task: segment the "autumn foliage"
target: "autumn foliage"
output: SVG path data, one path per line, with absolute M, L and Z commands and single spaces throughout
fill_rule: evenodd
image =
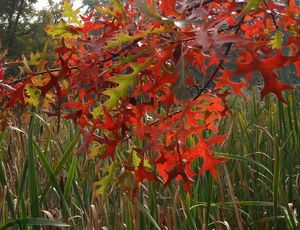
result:
M 95 11 L 86 16 L 79 15 L 79 10 L 73 10 L 68 1 L 64 3 L 64 17 L 59 24 L 47 26 L 47 32 L 55 41 L 57 45 L 55 52 L 57 59 L 53 64 L 44 59 L 45 51 L 23 59 L 20 67 L 21 71 L 17 78 L 4 75 L 5 63 L 3 58 L 0 71 L 0 87 L 2 111 L 11 111 L 16 107 L 21 106 L 62 119 L 72 119 L 80 128 L 82 143 L 77 150 L 78 154 L 85 153 L 109 164 L 109 177 L 118 160 L 126 172 L 132 172 L 138 185 L 146 180 L 168 185 L 172 180 L 182 180 L 184 188 L 190 192 L 194 176 L 209 171 L 215 177 L 217 176 L 216 165 L 226 160 L 214 156 L 213 146 L 224 142 L 227 134 L 219 134 L 216 122 L 230 113 L 227 99 L 229 94 L 238 94 L 243 96 L 243 90 L 258 73 L 265 83 L 261 91 L 261 99 L 271 92 L 284 102 L 282 91 L 293 87 L 280 81 L 276 71 L 285 66 L 294 64 L 300 76 L 300 28 L 299 23 L 300 9 L 294 0 L 278 3 L 270 0 L 228 1 L 214 0 L 129 0 L 125 3 L 119 0 L 111 0 L 111 4 L 97 6 Z M 204 161 L 198 172 L 192 171 L 191 165 L 198 157 Z M 0 117 L 2 129 L 9 124 L 9 115 Z M 210 135 L 208 139 L 203 136 L 204 132 Z

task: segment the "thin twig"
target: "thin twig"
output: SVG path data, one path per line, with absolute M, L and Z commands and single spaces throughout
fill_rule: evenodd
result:
M 193 98 L 193 102 L 194 101 L 202 95 L 202 93 L 209 89 L 208 88 L 208 87 L 214 78 L 215 76 L 222 66 L 224 60 L 220 60 L 219 64 L 218 65 L 213 72 L 206 83 L 202 88 L 199 88 L 197 85 L 196 87 L 200 89 L 199 93 Z M 183 110 L 184 109 L 179 109 L 179 110 L 167 115 L 167 116 L 163 118 L 163 122 L 164 121 L 182 112 Z M 246 16 L 243 16 L 240 21 L 235 31 L 235 35 L 239 30 L 244 20 L 244 17 Z M 225 56 L 227 56 L 233 44 L 233 42 L 232 42 L 230 43 L 229 43 L 225 52 Z M 159 119 L 155 121 L 147 125 L 147 126 L 151 126 L 155 125 L 161 121 L 161 119 Z
M 38 72 L 34 73 L 35 72 L 30 73 L 25 77 L 17 79 L 9 83 L 11 84 L 15 84 L 20 82 L 30 77 L 34 76 L 41 75 L 45 74 L 49 72 L 54 72 L 61 71 L 62 68 L 53 68 L 55 69 L 51 69 Z M 142 38 L 138 39 L 137 38 L 134 42 L 129 45 L 123 48 L 119 51 L 117 53 L 111 54 L 111 56 L 110 57 L 103 60 L 98 63 L 104 63 L 110 61 L 119 56 L 124 52 L 129 49 L 133 46 L 137 44 Z M 78 66 L 71 66 L 73 67 L 69 67 L 69 69 L 73 70 L 74 69 L 78 69 Z
M 61 70 L 61 68 L 53 68 L 55 69 L 50 69 L 34 73 L 35 72 L 30 73 L 25 77 L 17 79 L 9 83 L 11 84 L 15 84 L 27 79 L 28 78 L 34 76 L 42 75 L 47 73 L 49 72 L 53 73 L 51 72 L 57 72 Z M 73 67 L 69 67 L 69 69 L 78 69 L 78 67 L 76 66 L 71 66 Z
M 221 59 L 219 63 L 217 67 L 216 67 L 214 71 L 210 76 L 207 82 L 206 83 L 198 93 L 193 99 L 193 101 L 194 101 L 199 98 L 202 94 L 204 92 L 205 92 L 213 80 L 217 73 L 220 69 L 221 68 L 223 63 L 224 63 L 224 59 Z M 243 16 L 236 28 L 235 33 L 234 31 L 235 35 L 239 31 L 242 24 L 244 20 L 245 16 Z M 225 56 L 227 56 L 228 55 L 233 44 L 233 42 L 229 43 L 228 44 L 225 52 Z
M 278 25 L 277 24 L 275 15 L 271 12 L 269 14 L 271 15 L 273 22 L 273 23 L 276 28 L 277 29 L 278 29 Z M 263 1 L 265 6 L 268 8 L 266 1 L 265 0 Z

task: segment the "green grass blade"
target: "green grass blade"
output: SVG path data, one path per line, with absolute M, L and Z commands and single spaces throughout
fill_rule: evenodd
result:
M 25 225 L 40 226 L 47 226 L 64 227 L 68 227 L 70 226 L 62 222 L 56 220 L 52 220 L 41 218 L 24 218 L 22 219 L 17 219 L 11 222 L 0 228 L 0 230 L 4 230 L 8 229 L 17 225 Z
M 26 177 L 28 169 L 28 159 L 26 159 L 26 160 L 23 167 L 21 179 L 19 184 L 18 193 L 20 195 L 22 194 L 25 186 Z
M 38 196 L 38 192 L 37 177 L 35 169 L 35 162 L 34 155 L 33 138 L 35 121 L 35 117 L 33 115 L 31 118 L 28 135 L 27 154 L 28 152 L 28 177 L 29 195 L 30 199 L 31 215 L 34 219 L 35 218 L 39 217 L 39 209 Z M 32 229 L 40 229 L 37 226 Z
M 55 143 L 57 143 L 58 148 L 62 153 L 63 149 L 62 144 L 60 138 L 58 138 L 58 137 L 53 131 L 50 124 L 45 121 L 39 114 L 35 114 L 35 115 L 38 120 L 39 121 L 43 123 L 44 124 L 54 140 L 55 140 Z
M 224 153 L 215 153 L 214 155 L 218 157 L 221 157 L 231 159 L 238 160 L 251 163 L 256 165 L 262 168 L 271 175 L 273 175 L 273 174 L 266 166 L 259 162 L 251 159 L 247 157 L 239 155 L 230 154 Z
M 277 217 L 278 215 L 278 197 L 280 182 L 280 173 L 281 161 L 280 152 L 278 146 L 276 146 L 275 153 L 274 171 L 273 184 L 273 200 L 274 208 L 273 206 L 274 216 L 274 225 L 275 229 L 277 229 L 278 223 Z
M 206 174 L 207 180 L 207 184 L 206 188 L 207 192 L 206 194 L 207 198 L 206 197 L 207 203 L 205 221 L 205 225 L 206 229 L 208 229 L 209 217 L 210 211 L 210 207 L 212 196 L 212 187 L 213 185 L 212 178 L 211 174 L 207 172 Z
M 41 150 L 38 145 L 34 142 L 34 146 L 41 161 L 41 163 L 43 167 L 47 173 L 48 174 L 51 185 L 56 189 L 56 191 L 58 194 L 64 207 L 67 211 L 70 217 L 70 209 L 67 202 L 66 201 L 60 187 L 52 170 L 46 158 Z M 75 223 L 74 224 L 75 226 Z
M 11 192 L 8 190 L 6 195 L 6 199 L 8 207 L 8 209 L 11 215 L 12 219 L 15 219 L 16 217 L 16 216 L 13 203 Z M 4 186 L 8 186 L 6 176 L 4 165 L 1 158 L 0 159 L 0 182 L 4 188 Z
M 135 204 L 138 209 L 144 214 L 145 214 L 145 216 L 149 218 L 150 222 L 157 228 L 155 229 L 161 230 L 160 226 L 158 224 L 155 219 L 151 216 L 150 212 L 137 200 L 135 200 Z
M 55 176 L 58 174 L 63 167 L 66 162 L 70 157 L 72 154 L 73 150 L 75 147 L 79 139 L 79 133 L 78 133 L 73 140 L 67 147 L 65 150 L 61 159 L 57 165 L 54 169 L 53 172 Z M 41 201 L 44 200 L 47 193 L 50 187 L 51 183 L 50 180 L 46 185 L 42 193 L 41 197 Z
M 0 142 L 1 144 L 4 139 L 5 133 L 6 132 L 0 132 Z
M 28 158 L 27 158 L 24 164 L 22 172 L 21 179 L 18 185 L 18 194 L 17 198 L 16 207 L 18 209 L 21 202 L 21 208 L 20 206 L 21 213 L 20 217 L 23 218 L 25 218 L 27 215 L 26 203 L 24 193 L 25 184 L 26 180 L 26 176 L 28 171 Z M 24 225 L 22 230 L 26 230 L 28 228 L 25 226 Z
M 234 204 L 237 204 L 243 206 L 250 206 L 267 207 L 273 207 L 273 202 L 263 201 L 239 201 L 235 202 L 230 202 L 214 203 L 210 203 L 211 207 L 217 208 L 226 207 L 230 207 Z M 190 209 L 193 209 L 199 207 L 206 207 L 207 205 L 207 203 L 205 202 L 199 202 L 199 203 L 191 207 Z M 278 205 L 278 207 L 284 210 L 286 209 L 284 206 Z
M 139 216 L 139 228 L 141 228 L 141 227 L 146 225 L 146 221 L 144 216 L 142 211 Z M 143 194 L 143 190 L 141 188 L 140 195 L 140 202 L 142 206 L 144 202 Z
M 71 189 L 75 175 L 77 163 L 77 159 L 76 156 L 74 156 L 71 163 L 67 177 L 67 180 L 65 185 L 64 196 L 66 200 L 68 199 Z
M 268 217 L 262 218 L 254 222 L 254 224 L 265 222 L 271 221 L 275 221 L 274 220 L 275 217 L 273 216 Z M 277 216 L 277 219 L 284 219 L 284 216 Z
M 79 187 L 78 182 L 74 180 L 73 183 L 73 185 L 74 197 L 77 203 L 80 207 L 83 212 L 84 216 L 83 220 L 87 222 L 88 220 L 88 215 L 86 209 L 86 208 L 82 199 L 80 195 L 80 191 Z

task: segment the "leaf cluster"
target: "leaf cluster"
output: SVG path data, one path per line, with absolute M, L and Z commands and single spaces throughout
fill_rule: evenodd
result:
M 146 180 L 168 185 L 173 180 L 182 181 L 184 188 L 190 192 L 194 176 L 209 171 L 215 178 L 217 174 L 216 166 L 227 159 L 214 156 L 214 149 L 225 141 L 227 135 L 218 131 L 217 123 L 222 117 L 230 115 L 227 100 L 228 94 L 238 94 L 244 96 L 242 89 L 247 86 L 255 73 L 259 73 L 264 82 L 260 97 L 273 93 L 283 102 L 282 91 L 293 88 L 278 79 L 277 70 L 287 65 L 294 64 L 299 71 L 300 40 L 298 30 L 300 9 L 293 0 L 289 6 L 283 6 L 270 1 L 250 1 L 246 4 L 234 1 L 225 2 L 220 0 L 214 1 L 184 1 L 129 0 L 125 2 L 118 0 L 111 0 L 110 4 L 102 4 L 86 16 L 80 15 L 78 10 L 72 9 L 71 4 L 65 1 L 62 22 L 47 27 L 48 34 L 58 43 L 55 52 L 58 58 L 51 67 L 42 55 L 31 56 L 31 61 L 24 59 L 20 66 L 24 70 L 19 80 L 4 77 L 4 63 L 0 74 L 3 110 L 9 110 L 16 106 L 21 106 L 59 118 L 70 119 L 81 128 L 82 144 L 77 150 L 77 154 L 87 154 L 112 163 L 107 169 L 107 175 L 99 184 L 99 194 L 104 194 L 109 182 L 116 176 L 120 184 L 124 178 L 134 176 L 137 187 Z M 197 173 L 191 170 L 191 166 L 195 160 L 201 158 L 203 163 Z M 233 80 L 235 76 L 240 76 L 240 81 Z M 122 169 L 120 175 L 116 172 L 116 168 Z

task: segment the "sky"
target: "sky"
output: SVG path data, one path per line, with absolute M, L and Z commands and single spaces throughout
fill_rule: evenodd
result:
M 36 4 L 34 5 L 35 9 L 40 10 L 47 7 L 48 5 L 48 1 L 46 0 L 38 0 Z M 79 0 L 73 0 L 73 5 L 74 9 L 75 9 L 81 6 L 81 2 L 83 1 Z M 57 3 L 63 1 L 61 0 L 52 0 Z

